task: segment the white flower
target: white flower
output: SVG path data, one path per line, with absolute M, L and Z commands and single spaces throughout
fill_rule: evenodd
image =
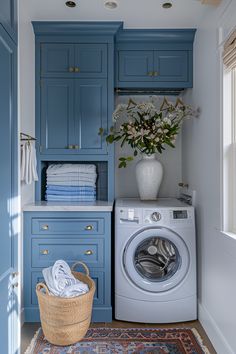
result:
M 169 125 L 171 125 L 171 120 L 167 117 L 166 116 L 163 120 L 163 122 Z
M 164 129 L 164 131 L 162 131 L 166 134 L 170 131 L 168 129 Z

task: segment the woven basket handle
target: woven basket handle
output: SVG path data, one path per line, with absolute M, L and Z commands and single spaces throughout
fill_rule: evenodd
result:
M 89 270 L 86 264 L 81 261 L 78 261 L 74 263 L 71 268 L 72 271 L 75 271 L 75 267 L 78 265 L 82 265 L 85 270 L 87 276 L 89 276 Z
M 47 295 L 49 295 L 49 291 L 47 287 L 44 283 L 38 283 L 36 286 L 36 290 L 39 291 L 41 291 L 42 288 L 45 290 Z

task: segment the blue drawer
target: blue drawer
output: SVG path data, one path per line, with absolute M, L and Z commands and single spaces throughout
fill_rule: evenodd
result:
M 32 238 L 31 243 L 31 249 L 32 255 L 31 262 L 33 268 L 42 267 L 46 267 L 51 266 L 59 259 L 63 259 L 71 265 L 78 260 L 84 261 L 88 266 L 97 267 L 104 267 L 104 239 L 79 239 L 75 238 L 59 239 L 50 239 Z
M 105 279 L 104 281 L 105 276 L 104 272 L 101 271 L 91 270 L 90 275 L 93 280 L 94 280 L 96 288 L 94 296 L 94 306 L 99 305 L 103 305 L 105 300 L 104 291 L 104 285 Z M 38 306 L 37 296 L 36 293 L 35 288 L 36 290 L 36 284 L 40 282 L 44 282 L 44 279 L 41 271 L 36 271 L 31 273 L 32 278 L 31 281 L 32 286 L 30 292 L 26 291 L 28 292 L 27 300 L 28 299 L 27 303 L 25 305 L 29 306 L 31 305 Z
M 44 235 L 42 234 L 50 235 L 55 235 L 64 234 L 62 235 L 71 234 L 97 235 L 102 235 L 104 232 L 104 218 L 32 218 L 32 235 Z

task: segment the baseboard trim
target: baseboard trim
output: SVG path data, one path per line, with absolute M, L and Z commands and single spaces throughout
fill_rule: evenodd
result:
M 210 314 L 204 306 L 199 302 L 198 303 L 198 317 L 199 321 L 203 327 L 212 343 L 215 349 L 218 354 L 233 354 L 235 353 L 223 335 L 219 328 Z

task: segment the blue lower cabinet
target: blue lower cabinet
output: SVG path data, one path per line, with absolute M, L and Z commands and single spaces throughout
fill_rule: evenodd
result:
M 78 260 L 83 261 L 88 267 L 90 271 L 90 276 L 94 280 L 96 287 L 94 298 L 92 318 L 92 322 L 110 322 L 112 319 L 111 294 L 111 214 L 108 212 L 93 212 L 89 213 L 81 212 L 25 212 L 24 215 L 24 311 L 26 322 L 36 322 L 40 321 L 37 297 L 35 289 L 36 284 L 43 281 L 42 269 L 52 265 L 59 259 L 64 259 L 70 266 Z M 78 227 L 78 234 L 75 233 L 74 225 L 93 224 L 95 220 L 99 220 L 100 224 L 105 226 L 100 229 L 99 234 L 90 236 Z M 61 230 L 67 230 L 64 235 L 59 229 L 57 236 L 48 228 L 43 235 L 39 227 L 37 235 L 35 226 L 35 220 L 43 220 L 44 225 L 61 225 Z M 83 271 L 81 267 L 77 271 Z

